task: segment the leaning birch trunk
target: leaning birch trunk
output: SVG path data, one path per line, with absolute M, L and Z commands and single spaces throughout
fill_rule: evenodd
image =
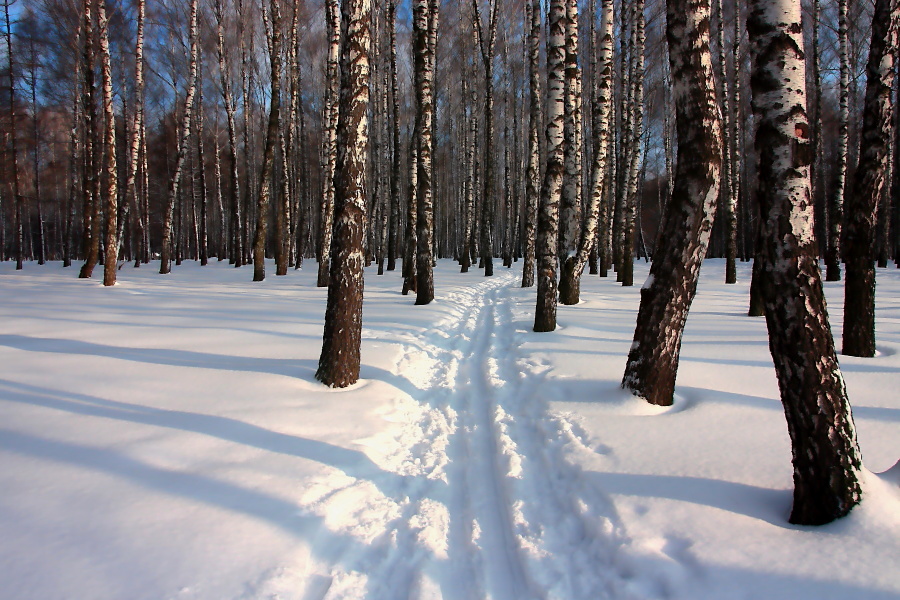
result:
M 254 270 L 253 281 L 257 282 L 265 280 L 265 257 L 268 227 L 270 201 L 273 185 L 275 148 L 279 138 L 280 123 L 282 47 L 281 18 L 279 0 L 272 0 L 271 6 L 272 16 L 272 31 L 270 49 L 271 94 L 269 115 L 260 177 L 256 227 L 253 248 L 253 256 Z
M 530 85 L 529 137 L 528 162 L 526 182 L 525 246 L 524 251 L 522 287 L 532 287 L 535 283 L 535 252 L 537 221 L 537 211 L 540 194 L 540 142 L 539 138 L 542 116 L 542 102 L 541 79 L 539 67 L 541 20 L 541 0 L 526 1 L 529 28 L 528 41 L 528 53 Z
M 537 302 L 533 330 L 537 332 L 555 331 L 556 327 L 557 303 L 557 254 L 559 206 L 562 189 L 564 170 L 565 80 L 565 67 L 566 53 L 565 40 L 566 0 L 551 0 L 549 7 L 548 24 L 547 61 L 548 79 L 546 139 L 547 143 L 547 163 L 541 193 L 541 205 L 539 210 L 536 248 L 537 260 Z
M 594 132 L 590 195 L 586 218 L 583 225 L 577 253 L 572 268 L 574 280 L 571 284 L 569 302 L 564 301 L 560 291 L 561 303 L 576 304 L 580 301 L 580 278 L 591 254 L 592 248 L 596 247 L 601 214 L 601 204 L 608 185 L 608 170 L 610 127 L 610 117 L 612 110 L 613 29 L 614 9 L 613 0 L 602 0 L 602 10 L 601 37 L 599 53 L 599 70 L 598 95 L 593 107 L 593 119 L 598 127 Z
M 667 35 L 672 79 L 681 83 L 673 89 L 677 138 L 677 152 L 674 187 L 666 212 L 649 277 L 641 291 L 641 300 L 633 342 L 627 361 L 622 387 L 653 404 L 665 406 L 672 404 L 684 325 L 695 293 L 701 263 L 706 251 L 719 189 L 722 158 L 722 134 L 709 45 L 710 0 L 669 0 L 667 7 Z
M 581 130 L 582 126 L 580 110 L 581 74 L 578 64 L 578 7 L 577 0 L 567 0 L 566 68 L 565 73 L 566 120 L 564 135 L 564 158 L 565 172 L 560 207 L 560 238 L 559 247 L 561 266 L 559 286 L 559 302 L 565 305 L 577 304 L 580 294 L 577 285 L 579 281 L 576 275 L 576 269 L 579 235 L 582 225 L 581 202 Z
M 323 192 L 320 215 L 320 237 L 317 285 L 323 287 L 329 286 L 330 260 L 330 251 L 332 244 L 334 209 L 334 177 L 336 157 L 336 136 L 339 111 L 338 104 L 338 85 L 340 73 L 339 58 L 341 44 L 340 9 L 338 0 L 326 0 L 326 23 L 329 43 L 326 67 L 326 82 L 324 112 L 323 116 L 325 129 L 323 142 L 324 150 Z
M 838 0 L 838 29 L 840 68 L 839 91 L 839 118 L 837 179 L 835 188 L 828 200 L 828 245 L 825 258 L 827 281 L 839 281 L 841 277 L 841 253 L 843 210 L 848 165 L 850 108 L 850 84 L 851 70 L 849 46 L 848 0 Z
M 861 463 L 849 402 L 836 356 L 824 298 L 813 232 L 813 209 L 809 187 L 809 168 L 812 156 L 806 112 L 804 56 L 800 4 L 792 0 L 751 0 L 747 24 L 753 57 L 752 79 L 753 105 L 758 124 L 756 146 L 759 153 L 759 199 L 762 218 L 761 276 L 770 347 L 792 444 L 794 476 L 794 499 L 790 522 L 809 526 L 827 523 L 848 513 L 861 499 L 860 477 Z M 876 7 L 875 30 L 889 24 Z M 876 6 L 888 4 L 879 0 Z
M 843 353 L 850 356 L 871 357 L 875 356 L 875 263 L 876 219 L 889 219 L 891 215 L 878 215 L 878 204 L 887 183 L 889 149 L 892 139 L 892 90 L 894 75 L 896 45 L 894 39 L 898 16 L 897 0 L 876 0 L 867 70 L 867 82 L 861 136 L 860 160 L 854 175 L 853 186 L 848 193 L 844 228 L 843 249 L 846 271 L 843 336 Z
M 116 274 L 118 247 L 117 215 L 118 211 L 118 178 L 116 155 L 115 117 L 114 112 L 108 22 L 104 1 L 98 1 L 97 4 L 101 67 L 102 99 L 105 136 L 103 145 L 105 154 L 106 184 L 104 192 L 106 197 L 106 228 L 103 286 L 113 286 L 116 281 Z
M 181 132 L 178 142 L 174 173 L 169 188 L 163 226 L 163 238 L 161 256 L 160 274 L 167 274 L 171 272 L 172 239 L 175 205 L 178 194 L 183 167 L 190 141 L 193 105 L 196 92 L 197 67 L 199 47 L 198 30 L 198 0 L 191 0 L 190 9 L 190 64 L 188 82 L 188 87 L 182 119 Z
M 369 150 L 368 145 L 369 59 L 371 0 L 344 0 L 341 7 L 343 27 L 346 32 L 341 48 L 341 71 L 340 106 L 337 132 L 338 148 L 335 172 L 335 216 L 329 286 L 322 348 L 316 378 L 327 386 L 343 388 L 355 383 L 359 379 L 364 280 L 363 265 L 364 258 L 363 245 L 366 222 L 366 179 Z

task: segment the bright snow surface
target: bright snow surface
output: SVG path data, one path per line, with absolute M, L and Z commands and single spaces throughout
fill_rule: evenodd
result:
M 685 332 L 675 408 L 657 410 L 618 388 L 632 337 L 640 290 L 585 274 L 580 305 L 560 308 L 557 332 L 533 334 L 534 289 L 520 289 L 520 264 L 489 279 L 441 260 L 435 274 L 437 302 L 421 308 L 400 294 L 400 274 L 366 275 L 362 381 L 348 390 L 330 390 L 315 382 L 326 291 L 315 287 L 315 267 L 251 284 L 249 269 L 188 263 L 161 277 L 153 266 L 122 268 L 115 288 L 76 278 L 77 268 L 0 265 L 0 599 L 407 599 L 568 599 L 897 598 L 900 593 L 900 475 L 895 465 L 900 453 L 900 270 L 878 270 L 878 357 L 869 360 L 841 356 L 866 467 L 864 501 L 848 518 L 821 528 L 788 525 L 792 486 L 789 442 L 762 320 L 745 317 L 750 268 L 741 264 L 738 285 L 725 287 L 723 261 L 707 261 Z M 842 286 L 827 283 L 833 331 L 841 332 Z M 646 277 L 646 264 L 638 263 L 635 280 Z

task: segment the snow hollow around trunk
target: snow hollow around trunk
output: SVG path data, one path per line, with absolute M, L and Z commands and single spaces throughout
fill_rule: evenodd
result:
M 315 266 L 251 284 L 249 269 L 187 263 L 160 277 L 152 266 L 121 269 L 117 286 L 106 288 L 56 264 L 0 265 L 0 599 L 97 599 L 495 599 L 886 599 L 900 596 L 900 441 L 900 270 L 877 270 L 878 355 L 871 360 L 841 356 L 866 469 L 863 502 L 846 518 L 819 529 L 788 525 L 791 496 L 790 447 L 763 320 L 746 317 L 750 264 L 739 265 L 737 286 L 723 285 L 724 260 L 707 260 L 687 324 L 673 408 L 652 407 L 618 388 L 634 329 L 640 290 L 585 274 L 580 305 L 559 307 L 557 331 L 532 333 L 535 290 L 519 288 L 521 262 L 486 279 L 477 269 L 459 275 L 457 264 L 440 260 L 435 271 L 436 302 L 415 308 L 412 296 L 402 296 L 400 272 L 366 275 L 361 382 L 344 390 L 329 390 L 313 379 L 321 344 L 326 289 L 316 287 Z M 841 283 L 826 283 L 833 332 L 841 332 L 843 288 Z M 636 262 L 636 279 L 647 278 L 647 264 Z

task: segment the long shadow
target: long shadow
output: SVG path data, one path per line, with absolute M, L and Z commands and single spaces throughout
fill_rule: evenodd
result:
M 0 336 L 0 345 L 24 351 L 93 356 L 103 357 L 157 365 L 267 374 L 289 377 L 319 385 L 314 376 L 317 366 L 317 361 L 298 359 L 276 359 L 217 354 L 184 350 L 114 346 L 68 339 L 31 337 L 18 335 L 4 334 Z M 418 398 L 424 392 L 408 380 L 383 369 L 365 365 L 364 375 L 368 378 L 386 381 L 413 397 Z
M 665 498 L 711 507 L 761 520 L 782 528 L 798 528 L 789 524 L 788 520 L 793 494 L 790 490 L 776 490 L 735 482 L 688 476 L 646 475 L 625 473 L 585 472 L 586 476 L 594 478 L 600 487 L 610 494 Z
M 370 459 L 365 453 L 324 442 L 278 432 L 231 418 L 192 412 L 154 408 L 117 401 L 107 400 L 81 394 L 57 391 L 21 383 L 0 380 L 0 402 L 7 401 L 69 412 L 75 414 L 123 421 L 196 433 L 271 452 L 314 461 L 339 469 L 353 477 L 369 480 L 379 488 L 385 496 L 391 497 L 413 485 L 415 478 L 385 471 Z

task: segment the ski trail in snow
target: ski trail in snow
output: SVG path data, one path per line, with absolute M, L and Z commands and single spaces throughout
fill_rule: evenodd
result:
M 311 598 L 491 600 L 553 600 L 632 596 L 628 582 L 635 574 L 614 509 L 603 491 L 595 488 L 566 457 L 566 447 L 578 441 L 577 425 L 549 412 L 544 381 L 546 368 L 519 355 L 519 336 L 513 319 L 512 271 L 448 292 L 440 301 L 449 307 L 449 315 L 423 334 L 403 341 L 405 349 L 394 370 L 412 384 L 413 398 L 398 398 L 391 431 L 369 441 L 383 453 L 372 459 L 384 470 L 359 479 L 337 471 L 309 491 L 301 502 L 305 511 L 320 515 L 328 529 L 362 543 L 332 542 L 319 565 L 311 570 L 319 590 L 306 589 Z

